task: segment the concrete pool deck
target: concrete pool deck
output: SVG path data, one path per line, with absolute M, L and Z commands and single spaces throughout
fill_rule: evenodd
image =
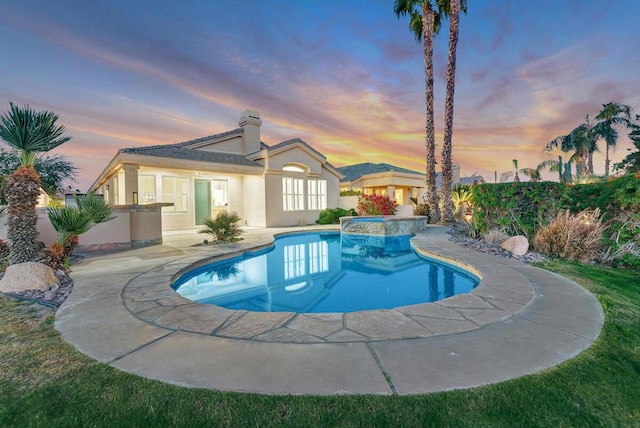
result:
M 447 228 L 432 226 L 411 241 L 424 254 L 476 269 L 484 279 L 471 294 L 455 296 L 442 301 L 393 309 L 339 314 L 260 313 L 231 310 L 187 301 L 169 287 L 170 280 L 183 269 L 203 259 L 271 244 L 274 234 L 296 230 L 324 230 L 328 228 L 248 229 L 239 243 L 211 246 L 192 246 L 204 238 L 197 234 L 164 237 L 165 244 L 123 251 L 87 253 L 87 257 L 73 267 L 74 290 L 56 314 L 55 326 L 64 339 L 89 356 L 130 373 L 175 384 L 223 390 L 276 394 L 412 394 L 478 386 L 502 381 L 550 368 L 579 354 L 597 339 L 604 321 L 603 311 L 596 298 L 578 285 L 562 277 L 515 260 L 500 258 L 463 248 L 448 240 Z

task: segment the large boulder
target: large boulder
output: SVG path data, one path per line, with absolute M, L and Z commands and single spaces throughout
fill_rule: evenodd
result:
M 501 248 L 507 251 L 516 256 L 520 256 L 524 255 L 528 252 L 529 246 L 529 242 L 525 236 L 518 235 L 511 237 L 506 240 L 501 244 Z
M 21 292 L 27 290 L 40 290 L 44 288 L 60 284 L 51 268 L 45 264 L 34 262 L 25 262 L 8 266 L 3 277 L 0 281 L 0 292 L 11 293 Z

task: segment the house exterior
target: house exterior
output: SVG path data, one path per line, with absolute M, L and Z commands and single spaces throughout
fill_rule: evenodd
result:
M 244 225 L 266 227 L 288 226 L 314 223 L 322 209 L 338 206 L 339 184 L 342 174 L 327 161 L 326 157 L 298 138 L 270 146 L 260 140 L 261 121 L 259 112 L 246 110 L 241 113 L 239 128 L 226 132 L 180 143 L 121 149 L 100 174 L 88 191 L 104 195 L 105 200 L 114 205 L 141 205 L 162 204 L 162 232 L 199 229 L 206 217 L 214 217 L 220 212 L 236 212 Z
M 411 205 L 410 197 L 416 198 L 425 192 L 425 173 L 415 171 L 384 163 L 377 164 L 369 163 L 358 164 L 337 168 L 344 175 L 340 182 L 340 191 L 352 190 L 367 194 L 376 194 L 389 195 L 400 205 Z M 452 174 L 452 182 L 453 186 L 461 184 L 477 184 L 485 182 L 482 176 L 460 177 L 460 166 L 453 163 Z M 436 188 L 440 190 L 442 179 L 442 173 L 436 173 Z

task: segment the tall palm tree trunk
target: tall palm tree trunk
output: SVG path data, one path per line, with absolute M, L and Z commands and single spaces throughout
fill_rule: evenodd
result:
M 460 0 L 452 0 L 450 4 L 450 21 L 449 44 L 445 108 L 445 121 L 444 140 L 442 152 L 442 186 L 441 193 L 443 204 L 443 210 L 442 217 L 445 222 L 449 222 L 453 221 L 452 183 L 452 144 L 455 82 L 456 60 L 456 55 L 459 31 L 459 22 Z
M 18 167 L 7 181 L 6 197 L 8 204 L 7 234 L 10 242 L 10 265 L 30 261 L 35 261 L 39 259 L 39 253 L 36 240 L 38 236 L 36 207 L 38 198 L 40 194 L 40 179 L 33 167 Z
M 610 162 L 609 153 L 610 145 L 608 141 L 606 141 L 606 148 L 605 167 L 605 177 L 607 177 L 609 176 L 610 168 Z
M 433 60 L 433 33 L 435 15 L 434 10 L 425 1 L 422 6 L 423 36 L 423 47 L 425 67 L 425 88 L 426 110 L 426 134 L 425 138 L 426 160 L 426 178 L 425 183 L 427 195 L 426 201 L 429 206 L 431 221 L 436 223 L 440 218 L 437 196 L 435 165 L 435 138 L 434 115 L 434 83 Z

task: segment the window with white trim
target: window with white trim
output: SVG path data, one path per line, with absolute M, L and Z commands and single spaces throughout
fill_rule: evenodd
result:
M 184 213 L 188 212 L 189 179 L 180 177 L 162 176 L 162 202 L 172 202 L 174 205 L 170 207 L 162 207 L 163 212 L 174 213 Z
M 327 180 L 307 180 L 307 197 L 308 201 L 307 210 L 323 210 L 327 208 Z
M 283 211 L 293 211 L 304 210 L 304 180 L 302 179 L 290 177 L 283 177 L 282 184 L 283 182 Z

